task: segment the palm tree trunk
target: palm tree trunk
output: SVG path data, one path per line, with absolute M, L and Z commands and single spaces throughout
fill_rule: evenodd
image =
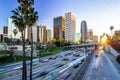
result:
M 22 36 L 23 48 L 23 69 L 22 76 L 22 80 L 27 80 L 27 74 L 26 69 L 27 71 L 26 64 L 26 59 L 25 46 L 25 31 L 23 32 L 22 30 Z
M 32 64 L 33 52 L 33 36 L 32 29 L 32 25 L 31 27 L 31 56 L 30 63 L 31 61 L 30 68 L 30 80 L 32 80 Z

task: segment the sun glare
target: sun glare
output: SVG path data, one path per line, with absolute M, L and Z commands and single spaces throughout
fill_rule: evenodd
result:
M 104 35 L 102 39 L 102 43 L 105 43 L 107 38 L 106 39 L 106 35 Z

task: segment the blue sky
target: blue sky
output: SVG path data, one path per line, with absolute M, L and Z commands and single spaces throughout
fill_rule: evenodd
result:
M 120 28 L 120 0 L 35 0 L 35 4 L 34 6 L 37 11 L 38 11 L 39 15 L 39 19 L 38 24 L 45 24 L 49 29 L 53 29 L 53 18 L 59 16 L 63 16 L 68 12 L 73 12 L 76 16 L 76 31 L 79 32 L 80 32 L 80 25 L 82 20 L 86 20 L 87 21 L 88 29 L 93 29 L 95 35 L 100 35 L 105 32 L 106 33 L 110 34 L 110 32 L 109 28 L 112 24 L 114 26 L 114 30 L 119 30 Z M 8 25 L 8 17 L 9 17 L 13 14 L 10 11 L 14 9 L 18 6 L 17 0 L 0 0 L 0 34 L 1 32 L 2 34 L 3 26 Z

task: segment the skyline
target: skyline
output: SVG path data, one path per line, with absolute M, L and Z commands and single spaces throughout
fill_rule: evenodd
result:
M 77 1 L 69 0 L 70 1 L 66 0 L 67 1 L 61 0 L 49 0 L 51 1 L 43 0 L 38 0 L 40 1 L 35 0 L 35 4 L 34 6 L 36 11 L 38 11 L 39 19 L 38 24 L 45 24 L 48 28 L 52 30 L 53 33 L 53 21 L 54 17 L 63 16 L 65 16 L 65 13 L 70 12 L 74 13 L 76 17 L 76 33 L 80 32 L 81 22 L 81 21 L 85 20 L 87 23 L 88 30 L 89 29 L 93 29 L 94 35 L 98 35 L 99 36 L 103 34 L 104 32 L 110 34 L 110 33 L 111 32 L 109 28 L 112 24 L 114 26 L 114 30 L 119 30 L 120 22 L 119 24 L 120 18 L 120 4 L 119 6 L 120 1 L 119 0 L 113 1 L 115 0 L 98 0 L 100 1 L 90 0 L 92 1 L 87 0 L 83 1 L 84 0 L 75 0 Z M 4 32 L 3 31 L 3 26 L 8 26 L 8 18 L 12 16 L 12 13 L 10 11 L 16 8 L 17 8 L 18 5 L 17 0 L 7 1 L 9 0 L 1 0 L 0 3 L 0 12 L 1 10 L 0 19 L 0 33 Z

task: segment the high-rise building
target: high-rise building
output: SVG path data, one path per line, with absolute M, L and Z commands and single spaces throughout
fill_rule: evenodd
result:
M 76 19 L 75 15 L 71 12 L 67 13 L 65 15 L 65 27 L 66 25 L 65 30 L 65 40 L 69 41 L 73 43 L 75 43 L 76 39 L 75 41 L 76 36 L 75 38 L 76 34 Z
M 5 38 L 8 38 L 8 28 L 9 27 L 5 26 L 3 28 L 3 41 L 5 41 Z
M 31 27 L 28 27 L 27 31 L 28 29 L 28 34 L 27 32 L 28 36 L 27 37 L 29 38 L 27 38 L 30 42 L 31 40 Z
M 80 33 L 76 33 L 76 42 L 79 43 L 80 43 Z
M 33 42 L 37 42 L 37 28 L 38 27 L 34 26 L 32 28 L 33 40 Z
M 46 35 L 47 33 L 46 37 L 47 35 L 47 42 L 50 42 L 52 37 L 52 33 L 50 29 L 47 29 L 46 33 L 47 31 Z
M 8 37 L 10 38 L 14 38 L 14 35 L 13 30 L 16 29 L 17 29 L 18 32 L 17 33 L 15 37 L 16 38 L 20 38 L 21 36 L 21 34 L 17 28 L 14 24 L 13 22 L 12 24 L 12 19 L 10 17 L 8 20 Z
M 46 26 L 44 25 L 39 25 L 39 33 L 38 31 L 39 35 L 39 41 L 44 44 L 44 42 L 45 44 L 47 40 L 46 31 Z
M 93 41 L 93 31 L 94 30 L 90 29 L 88 31 L 88 36 L 89 40 Z
M 8 28 L 9 27 L 5 26 L 3 28 L 3 34 L 8 34 Z
M 61 38 L 65 39 L 65 20 L 63 16 L 58 17 L 54 18 L 54 38 L 57 40 Z
M 86 21 L 82 21 L 81 24 L 81 40 L 82 42 L 86 42 L 88 38 L 87 25 Z
M 93 37 L 93 41 L 94 43 L 98 43 L 98 36 L 94 35 Z

